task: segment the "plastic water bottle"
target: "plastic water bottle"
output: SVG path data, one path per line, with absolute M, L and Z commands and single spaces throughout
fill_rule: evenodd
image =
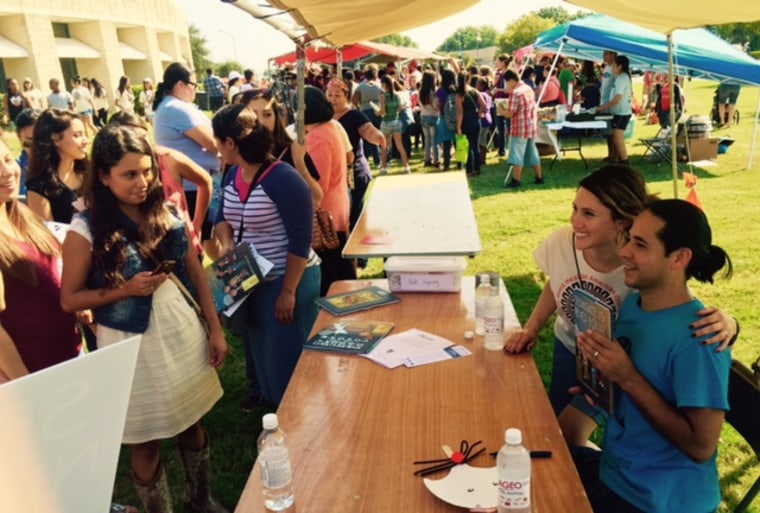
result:
M 499 294 L 498 280 L 497 283 L 491 285 L 489 295 L 485 300 L 483 317 L 484 329 L 484 343 L 485 349 L 490 350 L 498 351 L 503 349 L 504 343 L 503 329 L 504 323 L 504 304 Z
M 292 484 L 292 474 L 288 448 L 286 442 L 285 433 L 279 428 L 277 414 L 270 413 L 263 416 L 263 430 L 257 440 L 258 455 L 265 506 L 269 511 L 283 511 L 294 504 L 294 496 Z
M 522 437 L 520 429 L 510 428 L 505 431 L 505 444 L 500 450 L 497 457 L 497 470 L 499 482 L 497 508 L 499 513 L 531 513 L 531 495 L 530 491 L 531 471 L 531 464 L 530 453 L 522 445 Z
M 479 282 L 476 289 L 475 298 L 475 334 L 481 336 L 485 335 L 484 326 L 484 319 L 485 303 L 490 293 L 491 286 L 490 283 L 490 276 L 487 274 L 481 274 L 479 277 Z

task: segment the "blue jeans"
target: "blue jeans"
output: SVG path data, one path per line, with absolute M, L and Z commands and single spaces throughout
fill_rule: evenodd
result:
M 424 139 L 424 156 L 425 162 L 437 163 L 439 160 L 439 154 L 436 141 L 437 137 L 437 122 L 438 116 L 433 116 L 425 115 L 421 117 L 421 122 Z
M 462 132 L 467 138 L 469 145 L 469 151 L 466 163 L 466 169 L 467 173 L 480 172 L 479 140 L 480 130 L 481 129 L 479 119 L 469 122 L 463 122 Z
M 574 353 L 567 349 L 561 341 L 555 337 L 554 342 L 554 352 L 549 397 L 554 411 L 557 415 L 570 403 L 574 396 L 568 392 L 568 388 L 579 385 L 576 373 L 576 357 Z
M 496 128 L 495 145 L 499 156 L 504 156 L 506 153 L 506 140 L 508 127 L 507 122 L 507 118 L 500 116 L 495 116 L 495 130 Z
M 246 356 L 252 356 L 254 366 L 261 388 L 261 395 L 272 404 L 279 405 L 287 386 L 318 313 L 318 307 L 314 300 L 319 296 L 321 276 L 320 267 L 312 266 L 305 269 L 297 288 L 293 322 L 289 324 L 281 324 L 274 317 L 275 304 L 281 290 L 284 277 L 280 277 L 270 282 L 263 283 L 254 289 L 246 303 L 247 311 L 247 325 L 242 339 L 247 347 Z M 247 357 L 247 366 L 251 360 Z

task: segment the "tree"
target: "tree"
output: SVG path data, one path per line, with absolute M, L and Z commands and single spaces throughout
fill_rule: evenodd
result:
M 473 26 L 467 26 L 459 28 L 442 43 L 436 50 L 440 52 L 456 52 L 484 48 L 497 45 L 498 32 L 493 26 L 487 25 L 477 27 Z
M 215 69 L 217 75 L 221 77 L 227 77 L 231 71 L 236 71 L 242 74 L 244 70 L 244 66 L 237 62 L 233 60 L 229 61 L 225 61 L 216 63 L 213 66 Z
M 418 44 L 412 39 L 408 36 L 400 34 L 394 33 L 371 40 L 374 42 L 388 44 L 401 47 L 405 47 L 418 48 Z
M 503 52 L 512 53 L 518 49 L 533 43 L 539 34 L 557 25 L 553 20 L 542 17 L 534 13 L 522 16 L 507 26 L 505 30 L 498 38 L 498 45 Z
M 536 15 L 542 18 L 554 21 L 558 25 L 589 15 L 587 13 L 579 11 L 573 14 L 569 13 L 567 10 L 560 6 L 556 6 L 554 7 L 544 7 L 535 12 Z
M 754 22 L 752 23 L 739 23 L 708 27 L 713 32 L 730 43 L 742 45 L 748 45 L 748 50 L 756 51 L 760 49 L 760 22 Z
M 210 52 L 208 48 L 208 43 L 198 27 L 191 23 L 188 28 L 193 64 L 194 68 L 197 72 L 201 72 L 212 66 L 209 58 Z

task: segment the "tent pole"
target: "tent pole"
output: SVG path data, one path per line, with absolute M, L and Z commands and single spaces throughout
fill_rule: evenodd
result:
M 752 167 L 756 138 L 757 140 L 758 124 L 758 119 L 760 116 L 760 89 L 759 89 L 757 106 L 754 115 L 753 123 L 754 125 L 752 137 L 750 147 L 748 165 L 747 163 L 747 168 L 749 171 Z
M 336 49 L 336 77 L 342 80 L 343 74 L 342 70 L 343 66 L 342 47 L 341 49 Z
M 297 102 L 296 121 L 297 139 L 300 145 L 304 145 L 305 135 L 304 123 L 305 117 L 305 67 L 306 55 L 305 48 L 297 44 L 296 50 L 297 62 Z
M 670 124 L 672 173 L 673 179 L 673 197 L 678 199 L 678 164 L 677 135 L 678 127 L 674 125 L 676 122 L 675 116 L 674 101 L 675 97 L 674 92 L 674 72 L 672 32 L 667 35 L 668 57 L 668 76 L 670 96 L 669 114 Z
M 565 38 L 560 43 L 549 70 L 548 77 L 550 78 L 555 68 L 560 55 L 565 43 Z M 546 88 L 548 84 L 548 78 L 543 81 L 541 90 L 537 99 L 536 103 L 540 105 L 542 99 Z

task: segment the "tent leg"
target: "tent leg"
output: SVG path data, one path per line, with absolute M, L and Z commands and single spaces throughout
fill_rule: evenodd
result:
M 671 156 L 672 166 L 673 188 L 673 197 L 678 199 L 678 163 L 677 136 L 678 127 L 674 124 L 676 123 L 674 105 L 674 75 L 673 52 L 673 44 L 672 33 L 667 34 L 668 58 L 668 67 L 669 71 L 668 76 L 671 99 L 669 115 L 671 131 Z
M 758 97 L 758 101 L 756 109 L 754 113 L 753 120 L 754 125 L 752 137 L 750 145 L 749 157 L 747 167 L 748 170 L 752 169 L 753 159 L 754 155 L 755 143 L 757 138 L 758 126 L 758 122 L 760 118 L 760 90 L 759 88 Z
M 304 127 L 305 113 L 305 67 L 306 55 L 304 47 L 297 46 L 296 50 L 297 58 L 297 104 L 296 121 L 297 139 L 300 145 L 305 144 L 305 131 Z

